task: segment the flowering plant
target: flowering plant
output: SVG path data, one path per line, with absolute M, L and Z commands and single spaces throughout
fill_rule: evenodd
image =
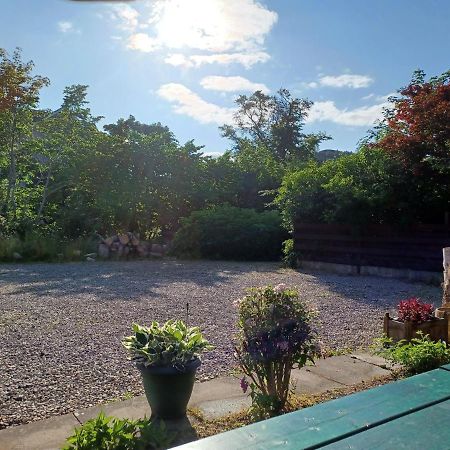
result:
M 403 321 L 401 322 L 408 321 L 419 323 L 424 322 L 433 318 L 433 306 L 422 302 L 416 298 L 411 298 L 406 300 L 401 301 L 398 305 L 398 320 Z
M 239 364 L 245 375 L 241 382 L 241 387 L 245 393 L 250 386 L 252 401 L 252 410 L 260 417 L 266 415 L 270 416 L 278 414 L 284 407 L 288 396 L 291 371 L 294 366 L 302 367 L 309 359 L 312 363 L 316 348 L 314 342 L 315 332 L 312 327 L 311 322 L 313 315 L 304 303 L 299 300 L 297 291 L 283 285 L 254 288 L 250 289 L 245 297 L 237 303 L 239 310 L 238 326 L 240 330 L 236 347 L 236 354 Z

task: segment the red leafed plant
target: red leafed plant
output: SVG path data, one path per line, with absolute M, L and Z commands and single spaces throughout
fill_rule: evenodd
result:
M 401 322 L 408 321 L 419 323 L 424 322 L 433 318 L 433 305 L 421 302 L 418 298 L 411 298 L 406 300 L 401 301 L 398 305 L 398 320 L 403 321 Z

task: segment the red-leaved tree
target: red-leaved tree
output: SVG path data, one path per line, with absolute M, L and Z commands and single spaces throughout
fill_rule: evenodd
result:
M 394 98 L 394 108 L 386 115 L 384 135 L 375 145 L 382 148 L 404 164 L 406 168 L 410 169 L 418 175 L 431 169 L 448 172 L 450 165 L 450 71 L 426 81 L 424 71 L 418 70 L 414 74 L 410 84 L 399 91 L 402 97 Z

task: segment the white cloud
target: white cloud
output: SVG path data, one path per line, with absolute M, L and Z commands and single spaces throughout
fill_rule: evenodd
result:
M 264 50 L 264 39 L 278 20 L 277 13 L 269 9 L 256 0 L 154 0 L 143 3 L 149 8 L 136 9 L 128 5 L 114 5 L 111 10 L 111 17 L 116 21 L 119 28 L 127 33 L 128 49 L 146 52 L 174 50 L 181 52 L 185 50 L 200 51 L 206 53 L 187 56 L 181 54 L 170 55 L 165 59 L 168 63 L 176 66 L 195 67 L 208 63 L 217 63 L 222 64 L 239 63 L 249 68 L 257 62 L 267 61 L 270 57 Z
M 72 23 L 68 21 L 59 21 L 57 25 L 58 26 L 58 30 L 63 33 L 69 33 L 74 32 L 76 31 Z
M 194 55 L 186 56 L 180 53 L 172 54 L 166 57 L 164 61 L 168 64 L 175 66 L 181 66 L 187 68 L 194 67 L 198 67 L 204 64 L 214 64 L 227 65 L 235 63 L 243 65 L 247 69 L 251 68 L 254 64 L 267 62 L 270 58 L 270 55 L 263 51 L 256 51 L 251 53 L 226 53 L 203 55 Z
M 372 84 L 374 80 L 370 77 L 366 75 L 358 75 L 344 74 L 337 76 L 323 76 L 319 78 L 319 82 L 321 86 L 338 87 L 361 88 L 367 87 Z
M 158 47 L 158 45 L 153 38 L 149 37 L 146 33 L 138 33 L 130 36 L 127 41 L 127 48 L 129 49 L 136 50 L 147 53 L 155 51 Z
M 182 84 L 172 83 L 161 85 L 157 92 L 159 96 L 167 100 L 173 104 L 174 113 L 186 115 L 203 124 L 213 123 L 218 125 L 229 124 L 233 122 L 233 115 L 235 110 L 232 108 L 222 107 L 206 101 Z
M 132 7 L 126 4 L 121 4 L 112 6 L 111 16 L 117 23 L 119 28 L 126 31 L 133 31 L 138 28 L 139 22 L 139 12 Z
M 385 101 L 380 103 L 369 106 L 365 106 L 352 109 L 338 109 L 333 101 L 320 101 L 314 103 L 309 112 L 306 121 L 310 123 L 315 122 L 330 121 L 341 125 L 354 126 L 372 126 L 378 120 L 382 118 L 383 109 L 389 106 L 389 102 Z
M 260 83 L 255 83 L 243 77 L 239 76 L 232 76 L 228 77 L 224 76 L 207 76 L 200 81 L 201 86 L 205 89 L 226 92 L 230 92 L 249 91 L 253 92 L 257 91 L 261 91 L 265 93 L 269 93 L 269 89 L 264 84 Z

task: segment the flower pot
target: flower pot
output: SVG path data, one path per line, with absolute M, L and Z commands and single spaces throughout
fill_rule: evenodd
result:
M 136 364 L 141 373 L 146 396 L 152 411 L 152 417 L 156 417 L 164 419 L 173 419 L 185 417 L 186 413 L 187 405 L 191 396 L 195 380 L 195 374 L 197 369 L 201 364 L 200 360 L 196 358 L 185 367 L 183 371 L 171 366 L 166 366 L 146 367 L 142 364 Z
M 408 321 L 403 322 L 389 316 L 389 313 L 386 313 L 384 319 L 384 333 L 395 342 L 403 339 L 409 341 L 413 338 L 418 337 L 418 332 L 420 331 L 425 335 L 429 335 L 430 339 L 434 341 L 442 340 L 448 343 L 448 317 L 446 314 L 441 318 L 436 317 L 426 321 L 419 323 Z

